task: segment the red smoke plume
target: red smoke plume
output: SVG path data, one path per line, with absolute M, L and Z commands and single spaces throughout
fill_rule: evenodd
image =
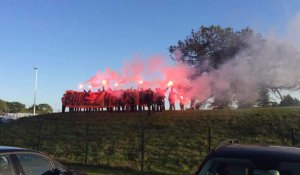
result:
M 209 86 L 209 79 L 205 77 L 191 81 L 190 77 L 193 73 L 193 68 L 183 65 L 175 64 L 177 65 L 168 65 L 162 57 L 156 56 L 149 59 L 140 59 L 136 58 L 126 63 L 121 67 L 120 71 L 114 71 L 108 68 L 103 72 L 98 72 L 87 81 L 88 84 L 92 85 L 93 88 L 101 88 L 103 84 L 106 88 L 118 87 L 123 89 L 132 88 L 144 88 L 142 89 L 151 88 L 153 89 L 158 88 L 165 89 L 168 87 L 173 88 L 177 94 L 178 101 L 182 95 L 185 99 L 189 99 L 193 97 L 198 97 L 202 99 L 206 98 L 210 95 Z

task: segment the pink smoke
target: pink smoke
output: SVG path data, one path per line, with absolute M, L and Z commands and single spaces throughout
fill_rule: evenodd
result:
M 201 77 L 195 80 L 191 80 L 190 78 L 193 73 L 194 69 L 190 67 L 181 64 L 169 65 L 166 63 L 164 58 L 160 56 L 154 56 L 148 59 L 135 58 L 130 61 L 125 63 L 120 69 L 119 71 L 114 71 L 108 68 L 103 72 L 99 71 L 86 82 L 94 88 L 101 88 L 103 79 L 107 81 L 107 87 L 116 88 L 115 83 L 120 89 L 135 88 L 133 89 L 141 88 L 145 89 L 150 88 L 154 89 L 157 88 L 165 89 L 168 88 L 168 83 L 173 82 L 171 86 L 169 84 L 169 89 L 168 93 L 172 87 L 177 94 L 178 101 L 182 95 L 185 99 L 196 98 L 203 100 L 210 96 L 209 78 L 205 76 L 201 76 Z

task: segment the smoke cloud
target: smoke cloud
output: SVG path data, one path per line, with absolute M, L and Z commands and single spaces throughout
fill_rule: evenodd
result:
M 274 36 L 265 38 L 263 42 L 255 38 L 249 38 L 249 43 L 250 47 L 241 51 L 232 59 L 228 62 L 224 63 L 219 69 L 204 73 L 199 77 L 191 79 L 191 77 L 195 72 L 195 68 L 177 63 L 173 65 L 168 65 L 164 60 L 170 58 L 163 58 L 159 56 L 154 56 L 148 59 L 135 58 L 128 62 L 118 71 L 107 69 L 103 72 L 97 72 L 95 76 L 91 77 L 87 82 L 95 88 L 101 85 L 102 80 L 107 80 L 109 87 L 113 88 L 114 83 L 118 83 L 119 88 L 128 88 L 132 87 L 136 88 L 141 80 L 143 81 L 142 88 L 166 88 L 169 81 L 174 81 L 174 87 L 178 93 L 183 95 L 187 98 L 195 97 L 201 101 L 205 100 L 211 96 L 221 97 L 227 94 L 234 94 L 240 100 L 251 103 L 256 101 L 258 97 L 258 90 L 263 84 L 265 87 L 294 90 L 299 89 L 300 85 L 300 71 L 299 67 L 300 63 L 300 13 L 288 22 L 285 36 L 279 37 Z M 180 57 L 181 53 L 177 50 L 174 56 L 178 55 Z
M 231 61 L 226 63 L 219 69 L 214 72 L 209 74 L 209 80 L 211 83 L 212 92 L 215 96 L 220 97 L 228 92 L 235 91 L 231 93 L 234 93 L 238 99 L 245 102 L 254 103 L 258 97 L 258 90 L 262 85 L 266 87 L 291 90 L 297 90 L 300 86 L 300 69 L 298 68 L 300 64 L 300 46 L 299 48 L 300 35 L 298 32 L 300 28 L 300 15 L 298 15 L 290 21 L 289 21 L 286 34 L 282 38 L 276 37 L 268 37 L 263 42 L 254 38 L 249 38 L 249 43 L 250 47 L 239 52 Z
M 98 72 L 87 81 L 87 82 L 95 88 L 102 86 L 102 81 L 106 79 L 108 83 L 107 86 L 113 89 L 116 82 L 122 88 L 134 88 L 139 85 L 144 88 L 166 88 L 169 81 L 173 81 L 175 83 L 174 86 L 189 86 L 190 84 L 189 76 L 193 73 L 193 69 L 187 66 L 183 65 L 169 65 L 165 62 L 165 58 L 158 56 L 154 56 L 148 59 L 139 58 L 135 58 L 131 60 L 124 64 L 118 72 L 113 71 L 108 68 L 103 72 Z M 142 86 L 140 83 L 142 80 Z

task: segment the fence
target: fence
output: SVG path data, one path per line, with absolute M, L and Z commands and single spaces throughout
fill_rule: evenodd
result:
M 88 120 L 82 120 L 76 121 L 53 118 L 30 120 L 18 120 L 19 124 L 9 124 L 0 126 L 0 144 L 13 146 L 24 147 L 45 152 L 53 157 L 64 161 L 88 165 L 130 168 L 141 172 L 148 171 L 168 173 L 171 174 L 176 172 L 180 174 L 193 172 L 197 166 L 212 148 L 216 146 L 222 141 L 231 138 L 239 139 L 243 143 L 259 143 L 289 145 L 297 145 L 299 136 L 298 129 L 285 127 L 286 128 L 276 128 L 276 124 L 272 121 L 257 123 L 254 125 L 242 126 L 229 120 L 215 127 L 214 122 L 221 122 L 207 119 L 196 120 L 195 122 L 191 123 L 182 119 L 175 119 L 174 123 L 166 122 L 161 118 L 154 122 L 150 118 L 141 118 L 140 122 L 136 123 L 124 120 L 120 121 L 116 124 L 116 120 L 109 121 L 110 119 L 98 121 Z

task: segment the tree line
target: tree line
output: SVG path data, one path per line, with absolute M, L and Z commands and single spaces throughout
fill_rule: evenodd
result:
M 27 108 L 26 109 L 26 105 L 19 102 L 8 102 L 0 99 L 0 114 L 9 113 L 33 113 L 33 105 Z M 36 112 L 37 114 L 41 114 L 52 113 L 53 111 L 52 107 L 49 104 L 43 103 L 41 104 L 36 105 Z

